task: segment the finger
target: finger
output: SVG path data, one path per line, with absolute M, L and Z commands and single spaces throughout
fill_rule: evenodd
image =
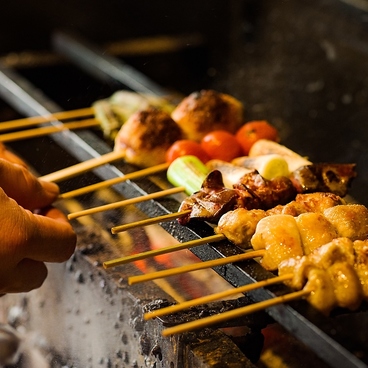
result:
M 47 268 L 44 263 L 28 259 L 24 259 L 13 269 L 9 271 L 5 272 L 0 272 L 0 293 L 12 293 L 27 292 L 40 287 L 43 283 L 47 276 L 48 272 Z
M 69 221 L 64 213 L 57 208 L 50 206 L 48 207 L 46 207 L 33 212 L 35 214 L 36 214 L 48 217 L 58 221 L 65 222 L 69 223 Z
M 23 240 L 28 243 L 24 250 L 24 257 L 29 258 L 33 260 L 45 262 L 63 262 L 69 259 L 74 252 L 76 244 L 76 235 L 70 223 L 59 216 L 58 218 L 54 218 L 33 214 L 29 211 L 25 211 L 28 217 L 27 224 L 26 238 Z M 50 211 L 55 215 L 58 211 Z
M 76 235 L 70 223 L 62 220 L 33 214 L 29 211 L 25 211 L 28 218 L 26 221 L 27 223 L 25 227 L 19 229 L 19 231 L 25 230 L 23 234 L 23 256 L 36 261 L 47 262 L 63 262 L 69 259 L 74 252 L 76 244 Z
M 12 199 L 6 196 L 5 192 L 0 188 L 0 229 L 2 232 L 2 237 L 0 247 L 0 273 L 4 267 L 10 269 L 15 267 L 19 262 L 25 258 L 43 262 L 62 262 L 68 259 L 74 251 L 76 243 L 76 236 L 69 222 L 60 217 L 56 219 L 44 216 L 34 214 L 30 211 L 22 208 Z M 57 212 L 49 212 L 54 214 Z
M 13 164 L 5 160 L 0 158 L 0 185 L 7 195 L 17 201 L 17 203 L 26 208 L 31 210 L 44 207 L 50 205 L 57 197 L 59 193 L 59 188 L 55 183 L 40 181 L 29 171 L 25 167 L 15 164 Z

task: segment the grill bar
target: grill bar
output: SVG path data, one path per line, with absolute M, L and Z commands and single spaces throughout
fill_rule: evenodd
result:
M 53 43 L 55 50 L 66 56 L 77 64 L 84 70 L 92 74 L 95 78 L 97 77 L 105 81 L 109 81 L 118 82 L 138 93 L 149 93 L 161 96 L 166 96 L 170 93 L 135 69 L 115 58 L 108 55 L 102 50 L 74 35 L 72 36 L 62 32 L 56 32 L 53 37 Z

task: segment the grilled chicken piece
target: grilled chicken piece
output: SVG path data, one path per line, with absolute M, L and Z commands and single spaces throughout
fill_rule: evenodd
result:
M 297 194 L 295 201 L 301 205 L 305 208 L 305 212 L 318 212 L 322 213 L 325 209 L 333 207 L 337 205 L 345 204 L 346 202 L 339 196 L 332 193 L 324 192 L 315 192 L 317 193 L 301 194 Z
M 326 269 L 330 267 L 335 263 L 340 262 L 346 262 L 351 265 L 354 265 L 355 261 L 355 258 L 353 246 L 353 242 L 347 238 L 341 237 L 335 239 L 328 243 L 318 248 L 314 251 L 308 256 L 311 262 L 317 267 L 321 268 Z
M 314 307 L 327 315 L 334 307 L 340 307 L 355 310 L 359 307 L 365 294 L 363 292 L 362 282 L 356 269 L 357 261 L 354 244 L 350 239 L 344 238 L 337 238 L 318 248 L 307 256 L 299 257 L 295 257 L 281 262 L 279 266 L 279 275 L 292 273 L 294 278 L 286 283 L 294 289 L 302 290 L 300 289 L 310 290 L 311 292 L 307 299 Z M 357 249 L 362 247 L 362 243 L 357 243 Z
M 256 171 L 252 171 L 241 178 L 239 182 L 233 185 L 234 189 L 236 189 L 243 198 L 245 208 L 252 209 L 257 208 L 267 210 L 279 204 L 286 204 L 295 198 L 296 192 L 290 180 L 286 177 L 280 176 L 270 180 L 264 178 Z
M 122 90 L 116 92 L 108 98 L 96 101 L 92 105 L 96 119 L 99 121 L 101 129 L 104 135 L 104 137 L 110 141 L 114 141 L 121 127 L 129 118 L 132 114 L 140 110 L 146 109 L 150 106 L 158 108 L 169 113 L 173 111 L 175 107 L 168 99 L 147 94 L 133 92 L 126 90 Z
M 346 262 L 338 262 L 330 266 L 327 270 L 331 278 L 334 289 L 334 293 L 339 307 L 346 308 L 352 310 L 356 310 L 360 305 L 363 299 L 363 294 L 361 284 L 358 276 L 354 269 L 354 266 Z
M 241 179 L 241 183 L 234 185 L 234 189 L 225 188 L 221 172 L 217 170 L 212 170 L 203 183 L 201 190 L 195 193 L 184 200 L 178 211 L 191 210 L 190 214 L 178 219 L 179 223 L 183 225 L 187 224 L 192 219 L 206 221 L 217 224 L 221 216 L 227 212 L 238 208 L 255 209 L 265 209 L 270 208 L 281 202 L 287 202 L 294 193 L 293 188 L 289 179 L 282 177 L 276 178 L 272 180 L 267 180 L 263 178 L 256 172 L 252 172 L 246 175 Z
M 191 212 L 188 216 L 188 220 L 183 217 L 178 219 L 181 224 L 190 220 L 191 219 L 200 219 L 203 221 L 208 221 L 216 224 L 222 215 L 236 207 L 238 197 L 235 191 L 224 188 L 220 190 L 208 190 L 205 194 L 202 192 L 196 193 L 199 195 L 194 195 L 189 199 L 193 202 L 186 201 L 180 206 L 179 212 L 191 209 Z
M 297 224 L 302 242 L 303 250 L 304 254 L 307 255 L 311 253 L 315 249 L 323 245 L 328 243 L 334 239 L 338 237 L 337 231 L 334 227 L 322 214 L 318 213 L 308 212 L 310 213 L 303 213 L 296 217 Z
M 178 212 L 190 209 L 192 211 L 187 215 L 179 218 L 178 221 L 181 225 L 185 225 L 194 219 L 213 223 L 217 223 L 222 215 L 240 206 L 238 203 L 239 197 L 235 190 L 226 188 L 223 182 L 221 171 L 215 170 L 210 172 L 203 183 L 201 190 L 186 198 L 181 204 Z
M 281 261 L 278 268 L 278 274 L 281 276 L 285 274 L 293 274 L 293 278 L 284 282 L 293 289 L 301 290 L 305 285 L 307 281 L 307 276 L 309 271 L 315 267 L 307 256 L 297 256 Z
M 139 111 L 132 115 L 125 123 L 120 130 L 115 140 L 115 151 L 124 151 L 126 161 L 141 167 L 148 167 L 157 165 L 165 162 L 165 157 L 167 149 L 176 141 L 182 138 L 182 132 L 178 125 L 172 120 L 169 114 L 161 110 L 151 107 L 147 109 Z
M 368 240 L 356 240 L 353 245 L 355 254 L 355 269 L 359 277 L 362 287 L 363 293 L 363 297 L 368 301 Z
M 226 130 L 234 133 L 244 124 L 243 115 L 244 109 L 242 103 L 233 97 L 229 95 L 210 90 L 200 90 L 202 91 L 192 93 L 181 101 L 171 114 L 172 117 L 182 129 L 187 139 L 199 141 L 208 133 L 214 130 Z
M 363 294 L 361 284 L 358 275 L 354 270 L 355 258 L 353 243 L 350 239 L 343 237 L 335 239 L 319 248 L 308 256 L 312 264 L 321 269 L 327 270 L 331 278 L 337 303 L 337 306 L 354 310 L 358 308 L 362 301 Z
M 219 219 L 218 226 L 214 229 L 217 234 L 222 234 L 226 236 L 226 238 L 234 244 L 244 249 L 247 249 L 251 247 L 250 242 L 251 238 L 254 234 L 256 230 L 256 227 L 259 221 L 266 216 L 265 211 L 256 209 L 252 210 L 248 210 L 244 208 L 239 208 L 232 211 L 226 213 Z
M 285 284 L 296 290 L 301 290 L 303 289 L 312 291 L 308 298 L 309 303 L 319 310 L 326 314 L 328 314 L 333 308 L 337 306 L 337 302 L 331 278 L 326 269 L 316 267 L 308 256 L 304 256 L 302 257 L 295 257 L 284 260 L 280 263 L 278 271 L 279 276 L 287 274 L 293 274 L 293 278 L 285 281 Z
M 341 205 L 332 207 L 325 210 L 323 214 L 334 226 L 337 230 L 340 237 L 346 237 L 352 240 L 363 240 L 367 238 L 368 230 L 368 209 L 364 205 L 354 204 L 349 204 L 345 205 Z
M 267 215 L 280 214 L 286 214 L 291 215 L 295 217 L 303 213 L 312 212 L 317 212 L 322 213 L 326 209 L 337 205 L 346 204 L 346 202 L 340 197 L 331 193 L 319 192 L 314 193 L 298 194 L 295 199 L 296 200 L 290 202 L 285 205 L 278 205 L 271 209 L 267 211 Z
M 258 222 L 255 233 L 251 239 L 251 245 L 256 250 L 261 249 L 265 249 L 266 251 L 260 262 L 265 269 L 270 270 L 277 270 L 281 262 L 282 261 L 292 257 L 303 256 L 303 251 L 302 244 L 297 224 L 295 218 L 289 215 L 276 215 L 263 218 Z
M 334 290 L 334 286 L 331 279 L 330 274 L 324 269 L 313 268 L 309 270 L 307 277 L 307 282 L 304 288 L 306 290 L 310 290 L 311 292 L 307 298 L 308 302 L 315 308 L 327 316 L 338 304 Z
M 322 192 L 330 192 L 343 197 L 346 195 L 353 179 L 355 178 L 357 174 L 355 170 L 356 166 L 355 164 L 338 164 L 323 163 L 319 164 L 313 164 L 304 166 L 297 169 L 292 172 L 290 178 L 299 193 Z

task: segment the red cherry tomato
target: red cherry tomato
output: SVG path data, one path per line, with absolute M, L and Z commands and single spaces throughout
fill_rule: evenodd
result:
M 178 140 L 167 150 L 166 155 L 166 162 L 170 163 L 176 159 L 176 158 L 181 157 L 187 155 L 194 155 L 204 163 L 206 163 L 211 158 L 207 154 L 203 149 L 199 143 L 191 140 Z
M 209 157 L 213 159 L 217 159 L 230 162 L 233 159 L 242 155 L 242 149 L 239 143 L 234 135 L 229 132 L 222 130 L 217 130 L 211 132 L 204 136 L 201 142 L 202 147 Z
M 278 130 L 274 126 L 270 125 L 267 121 L 262 120 L 260 121 L 251 121 L 245 124 L 237 131 L 235 135 L 242 148 L 244 155 L 248 155 L 251 147 L 255 142 L 261 139 L 266 139 L 278 142 L 280 140 Z

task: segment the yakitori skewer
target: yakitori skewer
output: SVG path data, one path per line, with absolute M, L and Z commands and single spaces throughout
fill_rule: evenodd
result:
M 128 280 L 129 285 L 131 285 L 143 282 L 155 280 L 155 279 L 167 277 L 185 273 L 219 266 L 242 261 L 252 259 L 259 257 L 263 257 L 266 251 L 262 249 L 262 250 L 253 251 L 249 251 L 239 254 L 223 258 L 192 264 L 174 268 L 141 275 L 129 277 Z
M 79 118 L 90 116 L 94 115 L 94 110 L 90 106 L 89 108 L 85 108 L 67 111 L 57 112 L 52 114 L 39 116 L 35 116 L 27 118 L 16 119 L 16 120 L 0 122 L 0 131 L 4 131 L 9 130 L 29 127 L 48 122 L 55 121 L 60 120 L 58 121 Z
M 232 319 L 267 309 L 274 306 L 292 301 L 297 300 L 309 295 L 312 292 L 309 290 L 301 290 L 270 299 L 226 312 L 196 320 L 168 328 L 162 331 L 162 336 L 168 336 L 180 333 L 188 332 L 197 329 L 206 327 Z
M 321 215 L 314 216 L 312 212 L 307 215 L 309 227 L 308 234 L 315 227 L 315 236 L 312 244 L 309 244 L 306 238 L 302 245 L 301 238 L 303 237 L 300 233 L 308 228 L 308 227 L 299 228 L 297 223 L 294 217 L 289 215 L 273 215 L 262 218 L 257 224 L 257 229 L 255 233 L 251 238 L 251 244 L 255 251 L 246 251 L 246 256 L 258 257 L 262 257 L 261 262 L 262 266 L 267 270 L 277 270 L 281 262 L 292 257 L 301 257 L 306 254 L 312 254 L 314 250 L 319 248 L 326 241 L 333 241 L 337 239 L 358 239 L 362 240 L 366 239 L 368 226 L 368 211 L 366 207 L 361 205 L 339 205 L 328 208 L 324 218 L 327 226 L 323 226 L 318 229 L 318 224 L 323 223 Z M 131 284 L 179 274 L 196 270 L 197 265 L 190 265 L 128 278 Z M 333 222 L 336 215 L 340 217 L 344 223 L 344 228 L 332 228 L 332 224 L 328 222 L 327 218 L 331 218 Z M 210 267 L 214 267 L 218 259 L 215 263 L 207 262 L 202 262 L 202 268 Z M 228 263 L 232 263 L 232 258 L 227 256 Z M 225 234 L 218 234 L 223 236 L 225 239 Z M 257 251 L 261 252 L 259 255 Z
M 298 291 L 221 314 L 171 328 L 164 331 L 164 336 L 180 333 L 203 327 L 271 307 L 277 304 L 283 303 L 303 297 L 306 297 L 309 303 L 323 314 L 328 315 L 335 308 L 344 308 L 352 311 L 357 310 L 363 301 L 368 299 L 368 291 L 366 287 L 367 277 L 367 239 L 353 241 L 345 237 L 339 237 L 317 248 L 311 253 L 302 257 L 292 257 L 281 262 L 279 266 L 279 276 L 286 276 L 285 283 Z
M 130 173 L 124 175 L 119 177 L 110 179 L 78 189 L 60 194 L 59 198 L 62 199 L 72 198 L 81 195 L 94 191 L 109 187 L 123 182 L 140 178 L 163 171 L 167 169 L 170 163 L 164 163 L 162 164 L 140 170 Z
M 229 297 L 237 294 L 244 293 L 257 289 L 269 286 L 275 284 L 283 282 L 292 278 L 293 274 L 285 274 L 281 276 L 274 277 L 254 283 L 227 290 L 209 295 L 201 297 L 191 300 L 172 305 L 168 307 L 155 310 L 145 313 L 144 318 L 145 320 L 149 320 L 153 318 L 162 316 L 178 312 L 198 305 L 205 304 L 211 302 Z
M 95 168 L 109 163 L 124 158 L 124 154 L 121 152 L 117 152 L 113 151 L 108 153 L 77 164 L 43 176 L 39 178 L 46 181 L 59 182 L 65 180 L 83 173 Z
M 120 208 L 128 205 L 135 204 L 153 199 L 157 199 L 162 197 L 184 192 L 186 188 L 182 187 L 176 187 L 145 195 L 116 202 L 88 209 L 68 214 L 68 218 L 69 220 L 84 216 L 93 214 L 114 209 Z
M 262 219 L 267 217 L 264 211 L 255 210 L 255 211 L 240 208 L 225 214 L 221 217 L 215 230 L 218 236 L 202 238 L 209 243 L 222 240 L 227 239 L 234 244 L 241 247 L 252 245 L 251 239 L 258 223 Z M 158 223 L 185 216 L 192 210 L 188 209 L 179 212 L 147 219 L 114 227 L 111 229 L 114 234 L 140 226 L 144 226 Z M 332 237 L 337 235 L 334 231 L 331 232 L 331 226 L 327 221 L 323 222 L 322 215 L 311 216 L 307 215 L 316 235 L 314 241 L 317 245 L 317 239 L 324 240 L 328 239 L 328 233 Z M 291 217 L 276 216 L 274 221 L 268 221 L 268 228 L 274 228 L 273 233 L 278 233 L 277 224 L 281 223 L 281 227 L 285 227 L 289 226 L 292 229 L 296 230 L 297 224 Z M 348 215 L 351 219 L 357 218 L 353 213 L 359 210 L 358 215 L 361 219 L 367 217 L 365 209 L 354 207 Z M 313 201 L 318 197 L 308 194 L 300 197 L 301 202 L 308 203 L 309 195 Z M 171 246 L 166 248 L 165 253 L 174 252 L 177 246 Z M 140 259 L 151 257 L 151 252 L 144 252 Z M 294 246 L 294 251 L 302 253 L 301 247 Z M 298 244 L 299 232 L 297 232 L 295 241 L 295 245 Z M 339 202 L 332 201 L 329 205 L 337 205 Z M 114 266 L 114 260 L 109 262 L 110 267 Z M 237 226 L 233 226 L 234 223 L 239 223 L 241 230 Z M 344 207 L 347 214 L 350 207 Z M 283 239 L 279 239 L 279 243 L 283 245 Z M 298 202 L 294 205 L 300 209 Z M 364 224 L 361 233 L 364 234 Z M 294 239 L 290 236 L 289 242 Z M 121 264 L 119 259 L 117 265 Z M 241 231 L 242 235 L 238 235 Z M 317 232 L 321 236 L 317 236 Z M 306 243 L 303 247 L 307 247 Z M 362 225 L 365 222 L 361 221 Z
M 30 138 L 38 137 L 60 132 L 66 130 L 80 129 L 87 128 L 99 125 L 98 121 L 94 119 L 88 119 L 84 120 L 66 123 L 60 124 L 53 126 L 42 127 L 38 128 L 30 129 L 8 133 L 3 133 L 5 134 L 0 135 L 0 141 L 4 143 L 8 142 L 17 141 Z

